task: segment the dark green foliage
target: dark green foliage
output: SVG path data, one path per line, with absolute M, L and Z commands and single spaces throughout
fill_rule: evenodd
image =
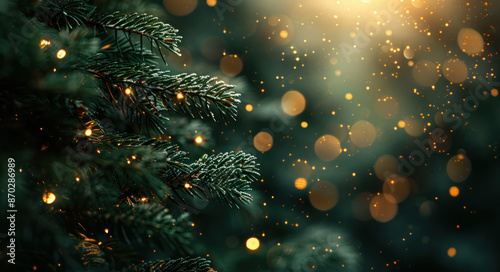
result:
M 206 272 L 210 270 L 210 261 L 203 258 L 198 257 L 196 258 L 180 258 L 175 260 L 163 261 L 152 262 L 144 264 L 138 267 L 132 267 L 126 272 Z
M 139 104 L 141 109 L 146 109 L 151 112 L 159 114 L 163 111 L 171 110 L 186 113 L 193 117 L 210 117 L 216 120 L 211 107 L 215 108 L 220 114 L 223 120 L 235 119 L 237 112 L 235 104 L 239 103 L 239 95 L 231 90 L 235 87 L 207 76 L 198 76 L 194 74 L 186 74 L 172 75 L 167 71 L 161 71 L 153 66 L 120 62 L 108 59 L 95 59 L 89 61 L 88 65 L 83 68 L 94 74 L 100 79 L 109 83 L 109 93 L 115 92 L 117 96 L 122 95 L 128 99 L 128 106 Z M 128 87 L 132 88 L 132 93 L 128 96 L 123 92 Z M 116 90 L 110 84 L 120 84 L 120 89 Z M 116 96 L 111 94 L 116 101 Z
M 87 20 L 94 11 L 95 7 L 88 5 L 85 1 L 65 0 L 41 0 L 38 6 L 38 10 L 37 17 L 42 20 L 47 20 L 50 26 L 59 29 L 72 29 L 76 26 L 84 26 Z
M 309 229 L 301 231 L 301 234 L 289 240 L 279 247 L 277 247 L 270 251 L 268 257 L 273 267 L 273 271 L 307 271 L 313 268 L 319 271 L 328 271 L 334 267 L 341 268 L 346 271 L 358 271 L 359 267 L 359 254 L 356 250 L 352 241 L 347 240 L 343 235 L 336 231 L 326 227 L 310 227 Z
M 179 55 L 179 50 L 177 44 L 182 37 L 177 35 L 178 30 L 169 25 L 159 21 L 157 17 L 151 15 L 134 13 L 130 14 L 121 14 L 118 12 L 113 12 L 115 13 L 104 15 L 99 15 L 89 18 L 89 23 L 104 28 L 105 32 L 109 30 L 114 31 L 116 37 L 118 32 L 122 32 L 131 42 L 131 34 L 136 34 L 140 36 L 140 50 L 143 50 L 143 37 L 147 39 L 151 49 L 156 46 L 158 49 L 162 46 L 174 53 Z
M 156 244 L 165 249 L 175 250 L 182 254 L 192 253 L 188 246 L 193 234 L 188 231 L 191 223 L 188 219 L 189 214 L 185 213 L 175 219 L 166 207 L 154 204 L 135 204 L 133 205 L 124 205 L 104 213 L 100 211 L 91 212 L 86 215 L 90 218 L 109 228 L 110 232 L 114 234 L 128 244 Z
M 18 206 L 25 216 L 18 222 L 20 259 L 26 272 L 35 266 L 42 271 L 90 271 L 122 269 L 138 262 L 143 249 L 158 249 L 166 259 L 198 253 L 193 243 L 193 228 L 183 207 L 177 205 L 191 197 L 218 200 L 234 207 L 251 202 L 250 183 L 257 179 L 257 165 L 253 156 L 233 152 L 203 157 L 194 163 L 176 144 L 150 137 L 154 134 L 168 133 L 166 112 L 173 111 L 191 118 L 235 119 L 239 93 L 232 92 L 233 87 L 208 76 L 190 74 L 172 75 L 151 65 L 160 58 L 155 54 L 163 49 L 178 53 L 177 43 L 181 40 L 176 29 L 152 16 L 144 14 L 101 13 L 93 6 L 82 0 L 43 0 L 39 3 L 33 2 L 21 12 L 2 10 L 0 45 L 0 72 L 0 126 L 4 135 L 2 151 L 16 158 L 19 171 L 17 195 L 24 200 Z M 209 271 L 211 262 L 201 258 L 182 258 L 135 266 L 132 271 Z M 43 202 L 49 192 L 57 198 L 53 203 Z M 59 50 L 64 50 L 65 56 L 58 56 Z M 170 134 L 183 138 L 182 133 Z
M 157 62 L 158 58 L 152 51 L 144 48 L 143 50 L 139 51 L 136 49 L 140 48 L 140 43 L 135 40 L 131 42 L 125 37 L 121 36 L 117 38 L 111 37 L 111 36 L 101 40 L 101 51 L 104 57 L 108 59 L 114 59 L 121 62 L 140 63 L 145 63 L 149 65 L 153 65 Z
M 252 196 L 247 192 L 251 190 L 250 184 L 257 180 L 258 174 L 257 169 L 258 165 L 254 156 L 241 152 L 236 153 L 230 152 L 209 156 L 205 155 L 195 163 L 190 164 L 196 174 L 196 179 L 192 181 L 197 185 L 207 189 L 204 193 L 226 203 L 230 206 L 238 207 L 238 203 L 246 204 L 252 202 Z

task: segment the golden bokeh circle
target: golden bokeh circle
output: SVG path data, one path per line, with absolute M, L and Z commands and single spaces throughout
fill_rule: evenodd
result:
M 253 141 L 254 146 L 258 151 L 265 152 L 269 150 L 270 150 L 273 145 L 273 137 L 267 132 L 266 132 L 263 131 L 258 133 L 254 136 Z
M 457 41 L 459 46 L 462 51 L 468 54 L 477 54 L 483 52 L 484 48 L 484 42 L 483 38 L 481 34 L 475 30 L 470 28 L 464 28 L 459 31 Z
M 333 160 L 335 159 L 340 155 L 341 151 L 341 145 L 339 140 L 334 136 L 326 134 L 318 138 L 314 145 L 316 155 L 320 160 L 328 162 Z
M 372 145 L 376 138 L 376 131 L 374 126 L 370 123 L 366 121 L 362 120 L 357 122 L 351 127 L 350 134 L 350 138 L 352 143 L 357 146 L 362 148 L 367 147 Z
M 456 182 L 461 182 L 467 179 L 469 176 L 471 172 L 471 161 L 466 156 L 462 154 L 459 154 L 454 156 L 448 161 L 447 166 L 447 173 L 450 179 Z
M 294 185 L 297 189 L 302 190 L 306 188 L 307 186 L 307 180 L 301 177 L 295 180 Z
M 435 84 L 439 78 L 439 73 L 438 66 L 437 64 L 427 60 L 419 60 L 414 66 L 412 71 L 413 77 L 418 84 L 425 87 L 429 87 Z
M 375 220 L 383 223 L 388 222 L 393 219 L 396 215 L 398 211 L 398 207 L 394 199 L 390 201 L 388 200 L 392 196 L 387 196 L 377 195 L 371 200 L 370 205 L 370 213 Z
M 326 211 L 332 209 L 338 202 L 339 198 L 339 194 L 336 186 L 330 182 L 326 181 L 319 181 L 312 186 L 309 192 L 309 199 L 312 206 L 318 210 L 322 211 Z
M 241 73 L 241 72 L 243 68 L 243 63 L 241 59 L 236 55 L 225 55 L 220 61 L 220 68 L 223 73 L 227 75 L 232 77 L 236 76 Z
M 246 246 L 248 249 L 253 251 L 258 249 L 260 247 L 260 243 L 259 239 L 255 237 L 250 237 L 252 238 L 247 239 L 246 244 Z
M 304 96 L 299 92 L 294 90 L 293 90 L 286 92 L 283 96 L 281 100 L 281 106 L 284 113 L 290 116 L 294 116 L 298 115 L 304 111 L 306 105 L 306 101 Z
M 416 118 L 411 117 L 407 117 L 404 121 L 405 122 L 405 126 L 404 128 L 407 134 L 411 135 L 409 136 L 417 137 L 421 136 L 424 132 L 424 123 L 420 120 Z
M 387 177 L 389 177 L 394 174 L 398 173 L 399 162 L 396 157 L 387 154 L 378 158 L 374 165 L 375 173 L 378 178 L 383 181 L 385 181 Z
M 176 16 L 185 16 L 193 12 L 197 5 L 198 1 L 199 0 L 164 0 L 163 2 L 164 6 L 169 13 Z
M 455 186 L 452 186 L 449 188 L 449 192 L 450 196 L 455 197 L 457 197 L 458 196 L 460 192 L 459 188 Z
M 399 203 L 405 200 L 408 196 L 410 192 L 410 183 L 408 179 L 404 177 L 397 174 L 393 174 L 386 179 L 383 186 L 383 193 L 385 198 L 390 202 L 396 201 L 394 203 Z
M 458 59 L 448 59 L 443 65 L 442 72 L 446 79 L 453 83 L 460 83 L 466 80 L 467 79 L 468 71 L 467 67 L 464 62 Z

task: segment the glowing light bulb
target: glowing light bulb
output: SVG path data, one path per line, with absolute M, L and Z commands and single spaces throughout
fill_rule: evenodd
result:
M 53 193 L 49 192 L 46 192 L 43 194 L 43 198 L 42 198 L 44 202 L 48 204 L 52 204 L 55 201 L 56 197 Z
M 207 5 L 211 7 L 213 7 L 217 4 L 217 0 L 207 0 Z
M 195 139 L 195 143 L 197 144 L 201 144 L 203 142 L 203 138 L 201 136 L 197 136 Z
M 282 30 L 280 33 L 280 37 L 284 39 L 288 37 L 288 32 L 286 30 Z
M 249 112 L 251 112 L 253 110 L 253 106 L 251 104 L 247 104 L 245 107 L 245 109 Z
M 347 93 L 345 96 L 345 99 L 348 100 L 352 100 L 353 96 L 351 93 Z
M 177 95 L 177 99 L 182 100 L 180 99 L 184 99 L 184 96 L 182 92 L 179 92 Z
M 92 135 L 92 131 L 90 128 L 85 131 L 85 135 L 88 137 Z
M 457 251 L 456 250 L 454 247 L 450 247 L 447 252 L 448 256 L 451 257 L 451 258 L 455 256 Z
M 257 238 L 253 237 L 250 237 L 246 242 L 246 247 L 251 250 L 253 251 L 258 249 L 260 246 L 260 242 Z
M 57 58 L 61 59 L 65 57 L 66 55 L 66 51 L 64 49 L 60 49 L 57 53 L 57 55 L 56 53 Z
M 297 189 L 302 190 L 306 188 L 307 186 L 307 180 L 303 178 L 298 178 L 296 179 L 294 184 Z
M 43 39 L 39 42 L 41 43 L 39 44 L 42 49 L 46 47 L 48 45 L 50 45 L 50 41 L 46 40 L 47 39 Z
M 130 95 L 132 92 L 131 88 L 129 87 L 125 89 L 125 93 L 128 95 Z

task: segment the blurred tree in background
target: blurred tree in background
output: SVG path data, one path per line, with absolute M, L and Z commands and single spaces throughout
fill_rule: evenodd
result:
M 110 262 L 103 248 L 94 259 L 117 264 L 116 268 L 137 269 L 133 264 L 190 255 L 210 258 L 212 269 L 228 271 L 496 271 L 500 269 L 497 232 L 499 176 L 498 149 L 500 110 L 498 106 L 498 21 L 495 17 L 500 10 L 498 3 L 487 1 L 389 0 L 317 1 L 171 0 L 127 1 L 89 1 L 100 18 L 118 11 L 107 23 L 116 24 L 121 14 L 148 13 L 177 28 L 184 38 L 171 53 L 173 39 L 166 39 L 159 45 L 138 39 L 137 33 L 100 29 L 89 26 L 84 30 L 71 20 L 71 34 L 52 30 L 65 27 L 64 19 L 38 20 L 45 31 L 29 32 L 20 18 L 4 5 L 3 14 L 9 12 L 9 20 L 2 24 L 2 33 L 19 33 L 14 43 L 26 47 L 25 41 L 31 41 L 31 49 L 16 53 L 11 38 L 2 39 L 2 83 L 5 90 L 17 90 L 29 83 L 32 90 L 51 90 L 52 98 L 49 103 L 34 99 L 51 110 L 35 111 L 21 107 L 27 102 L 4 103 L 3 114 L 13 107 L 21 109 L 28 123 L 22 126 L 2 115 L 2 161 L 10 157 L 33 164 L 41 171 L 40 161 L 48 165 L 79 153 L 78 140 L 113 142 L 115 138 L 102 138 L 100 133 L 147 134 L 189 152 L 189 159 L 203 158 L 191 164 L 185 163 L 193 171 L 205 162 L 225 160 L 214 155 L 204 158 L 205 154 L 253 154 L 261 166 L 260 179 L 252 184 L 252 202 L 235 210 L 195 194 L 209 191 L 208 196 L 221 196 L 211 187 L 198 190 L 175 187 L 167 201 L 174 219 L 186 211 L 191 214 L 192 232 L 198 237 L 186 246 L 191 252 L 170 251 L 157 243 L 133 248 L 139 253 L 132 259 L 125 248 Z M 139 118 L 131 118 L 126 92 L 129 81 L 111 82 L 119 86 L 101 85 L 104 77 L 118 78 L 136 72 L 136 84 L 129 91 L 139 96 L 144 83 L 169 84 L 150 79 L 157 71 L 147 65 L 155 65 L 161 71 L 170 70 L 172 75 L 187 73 L 208 74 L 236 86 L 239 94 L 238 122 L 225 122 L 219 111 L 227 112 L 228 120 L 236 113 L 233 107 L 208 103 L 218 122 L 197 120 L 196 101 L 189 105 L 176 103 L 177 93 L 165 94 L 173 108 Z M 75 185 L 74 178 L 46 187 L 47 178 L 39 180 L 38 192 L 16 193 L 17 199 L 32 199 L 22 216 L 31 220 L 42 211 L 57 212 L 60 206 L 72 211 L 86 211 L 88 205 L 101 206 L 107 199 L 93 193 L 100 180 L 109 179 L 111 169 L 99 172 L 94 185 L 84 189 Z M 80 258 L 83 249 L 100 242 L 127 244 L 124 235 L 106 224 L 119 223 L 121 228 L 134 229 L 133 225 L 124 225 L 109 214 L 107 222 L 97 217 L 87 229 L 66 244 L 68 260 Z M 62 212 L 59 227 L 28 227 L 25 241 L 49 246 L 79 222 L 70 220 Z M 61 113 L 54 100 L 69 96 L 78 101 L 74 113 Z M 105 160 L 118 161 L 136 155 L 139 151 L 102 152 Z M 61 136 L 69 142 L 47 145 L 55 131 L 72 132 Z M 127 169 L 144 181 L 160 172 L 163 168 L 149 172 Z M 26 18 L 36 17 L 37 11 L 27 4 L 18 4 Z M 88 139 L 83 135 L 91 120 L 98 120 L 99 124 Z M 55 193 L 56 199 L 50 206 L 42 201 L 44 190 Z M 113 66 L 106 59 L 118 62 L 145 63 L 140 66 Z M 67 207 L 77 196 L 83 199 L 84 207 Z M 83 81 L 73 73 L 81 70 L 94 76 Z M 203 177 L 215 177 L 219 172 L 207 167 Z M 61 59 L 54 58 L 61 47 L 68 53 Z M 150 125 L 163 121 L 165 132 Z M 41 48 L 40 39 L 51 40 L 50 46 Z M 135 147 L 140 138 L 131 138 L 126 144 Z M 99 63 L 81 63 L 97 55 Z M 102 195 L 118 194 L 104 191 L 97 187 Z M 93 262 L 92 267 L 111 268 Z M 60 119 L 65 114 L 81 117 Z M 184 237 L 184 232 L 178 232 L 171 237 Z M 151 101 L 136 100 L 147 107 Z M 156 158 L 144 162 L 149 168 Z M 122 94 L 114 98 L 109 96 L 121 90 Z M 211 120 L 212 116 L 203 111 L 202 116 Z M 94 111 L 95 117 L 80 113 Z M 48 33 L 44 37 L 28 33 Z M 96 86 L 105 92 L 95 94 Z M 200 186 L 208 186 L 200 177 Z M 230 198 L 229 203 L 242 203 Z M 32 256 L 45 256 L 37 251 Z

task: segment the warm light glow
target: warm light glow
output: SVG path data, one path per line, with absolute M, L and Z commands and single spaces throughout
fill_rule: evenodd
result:
M 269 150 L 270 150 L 273 145 L 273 137 L 267 132 L 261 131 L 263 132 L 259 132 L 253 139 L 253 143 L 255 148 L 261 152 L 265 152 Z
M 65 57 L 66 55 L 66 51 L 64 49 L 60 49 L 57 53 L 57 58 L 61 59 Z
M 195 143 L 200 144 L 203 142 L 203 138 L 201 136 L 197 136 L 195 139 Z
M 303 178 L 298 178 L 296 179 L 294 184 L 297 189 L 302 190 L 306 188 L 307 186 L 307 180 Z
M 128 95 L 130 95 L 132 92 L 131 88 L 129 87 L 125 89 L 125 93 Z
M 301 114 L 304 110 L 306 106 L 306 102 L 305 98 L 300 92 L 293 90 L 287 92 L 282 96 L 281 105 L 282 109 L 284 113 L 290 116 L 295 116 Z
M 499 92 L 498 89 L 492 89 L 491 91 L 491 95 L 494 97 L 498 96 Z
M 339 197 L 339 193 L 337 187 L 333 183 L 326 181 L 318 181 L 312 186 L 309 192 L 309 199 L 312 206 L 316 209 L 322 211 L 327 211 L 333 208 L 338 203 Z
M 43 39 L 39 42 L 41 43 L 39 44 L 42 49 L 46 47 L 48 45 L 50 45 L 50 41 L 46 40 L 47 39 Z
M 282 30 L 280 33 L 280 37 L 284 39 L 288 37 L 288 32 L 286 30 Z
M 185 183 L 184 187 L 186 188 L 184 189 L 188 189 L 193 187 L 188 183 Z
M 338 157 L 342 151 L 341 150 L 341 146 L 340 142 L 335 136 L 326 134 L 320 137 L 316 140 L 314 147 L 315 152 L 319 159 L 326 162 L 332 161 Z
M 450 247 L 447 252 L 448 256 L 450 257 L 454 257 L 456 254 L 456 249 L 454 247 Z
M 106 228 L 104 231 L 106 232 L 104 233 L 108 233 L 109 231 L 110 230 Z
M 249 112 L 251 112 L 253 110 L 253 106 L 251 104 L 247 104 L 245 107 L 245 109 Z
M 260 242 L 257 238 L 253 237 L 250 237 L 246 242 L 246 247 L 251 250 L 257 250 L 260 246 Z
M 403 128 L 405 127 L 406 123 L 402 120 L 401 119 L 398 123 L 398 127 Z
M 451 186 L 453 187 L 450 187 L 449 192 L 449 194 L 453 197 L 457 197 L 459 194 L 459 188 L 455 186 Z
M 350 138 L 352 143 L 357 146 L 363 148 L 371 146 L 374 142 L 376 138 L 376 130 L 374 126 L 370 123 L 366 121 L 362 120 L 361 120 L 352 125 L 350 132 Z
M 351 93 L 347 93 L 345 96 L 345 99 L 348 100 L 352 100 L 353 96 Z
M 88 137 L 92 135 L 92 131 L 90 128 L 85 131 L 85 135 Z
M 43 194 L 43 201 L 48 204 L 52 204 L 55 201 L 56 197 L 53 193 L 49 192 L 47 192 Z
M 208 6 L 213 7 L 217 5 L 217 0 L 208 0 L 206 1 Z
M 184 97 L 183 93 L 179 92 L 177 95 L 177 99 L 181 100 L 185 98 Z
M 308 123 L 304 121 L 302 122 L 301 123 L 301 127 L 303 128 L 307 128 L 308 127 Z

